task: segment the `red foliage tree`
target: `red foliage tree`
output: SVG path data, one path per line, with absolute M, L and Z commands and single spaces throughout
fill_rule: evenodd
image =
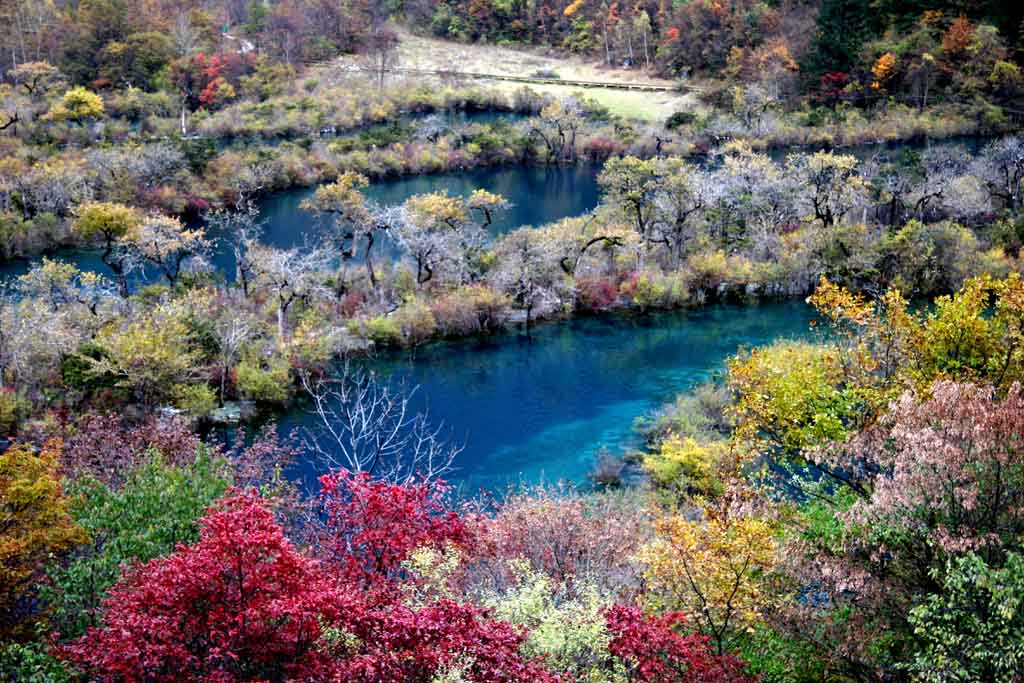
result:
M 326 516 L 326 526 L 321 544 L 323 555 L 333 563 L 340 565 L 346 578 L 366 588 L 387 588 L 387 582 L 394 577 L 412 550 L 425 547 L 442 548 L 449 543 L 461 546 L 468 542 L 469 534 L 465 521 L 447 505 L 448 487 L 442 482 L 395 484 L 372 479 L 368 474 L 341 471 L 321 477 L 321 503 Z
M 90 679 L 101 683 L 187 681 L 214 683 L 299 680 L 354 683 L 429 683 L 444 669 L 460 671 L 463 679 L 483 683 L 553 683 L 557 679 L 537 664 L 525 661 L 519 651 L 524 636 L 509 624 L 491 619 L 486 609 L 444 600 L 415 610 L 397 600 L 368 602 L 366 591 L 294 550 L 262 500 L 254 493 L 243 493 L 223 501 L 204 518 L 199 542 L 129 571 L 106 599 L 104 624 L 62 649 L 63 656 L 82 667 Z M 361 477 L 335 475 L 352 494 L 353 507 L 346 514 L 352 529 L 371 530 L 374 514 L 407 513 L 419 532 L 429 536 L 439 531 L 416 517 L 434 505 L 431 488 L 412 486 L 382 491 Z M 379 538 L 375 529 L 362 538 L 371 546 L 357 545 L 353 552 L 372 551 Z M 397 538 L 400 544 L 424 539 L 415 533 Z M 381 501 L 398 498 L 396 507 Z M 360 508 L 356 500 L 371 503 Z
M 553 683 L 559 679 L 535 663 L 525 661 L 518 650 L 525 637 L 508 623 L 490 619 L 486 609 L 444 600 L 417 610 L 395 604 L 361 613 L 351 612 L 345 615 L 344 632 L 356 636 L 359 646 L 344 659 L 344 671 L 339 679 L 356 683 L 425 683 L 434 680 L 439 670 L 464 667 L 461 679 L 487 683 Z
M 850 78 L 849 74 L 842 72 L 830 72 L 821 76 L 815 96 L 816 99 L 822 104 L 834 108 L 845 96 L 845 88 L 850 82 Z
M 357 596 L 335 590 L 315 562 L 299 554 L 285 538 L 281 529 L 255 493 L 245 493 L 225 500 L 203 520 L 199 543 L 128 571 L 105 601 L 105 623 L 62 650 L 67 658 L 83 667 L 95 681 L 197 681 L 227 683 L 235 681 L 276 681 L 298 679 L 331 670 L 334 665 L 331 655 L 316 647 L 324 623 L 336 622 L 340 614 L 357 610 Z
M 708 637 L 696 634 L 682 635 L 676 630 L 686 622 L 684 616 L 678 612 L 667 613 L 659 617 L 646 616 L 640 609 L 630 606 L 616 605 L 606 610 L 605 617 L 612 639 L 608 647 L 612 654 L 627 665 L 629 681 L 637 683 L 751 683 L 756 679 L 743 673 L 743 663 L 734 657 L 714 655 L 711 651 Z

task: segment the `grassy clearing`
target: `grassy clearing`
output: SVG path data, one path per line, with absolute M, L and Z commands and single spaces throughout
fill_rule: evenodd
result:
M 672 81 L 651 76 L 642 69 L 610 69 L 600 63 L 569 56 L 498 46 L 461 44 L 417 36 L 402 32 L 398 64 L 402 69 L 445 70 L 519 77 L 547 76 L 552 73 L 565 80 L 596 81 L 619 83 L 648 83 L 672 87 Z M 589 88 L 582 91 L 586 96 L 599 102 L 616 114 L 650 123 L 661 123 L 675 110 L 695 107 L 694 95 L 669 92 L 638 92 L 599 88 Z M 534 90 L 560 96 L 581 92 L 580 87 L 543 84 L 529 85 Z M 485 81 L 490 86 L 510 93 L 522 87 L 521 82 Z
M 529 86 L 534 90 L 560 96 L 578 93 L 597 101 L 616 114 L 648 123 L 663 123 L 673 112 L 683 109 L 692 109 L 697 106 L 695 96 L 691 93 L 684 94 L 653 92 L 640 92 L 598 88 L 589 88 L 584 90 L 574 87 L 541 84 Z M 517 85 L 512 83 L 504 83 L 505 87 Z

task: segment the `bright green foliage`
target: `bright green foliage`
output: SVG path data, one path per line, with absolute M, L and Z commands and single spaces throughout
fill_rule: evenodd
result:
M 1010 553 L 1001 569 L 992 568 L 978 555 L 971 553 L 951 561 L 946 574 L 941 593 L 930 595 L 924 603 L 911 610 L 910 620 L 922 645 L 910 667 L 917 680 L 935 683 L 954 681 L 990 681 L 994 683 L 1011 683 L 1019 680 L 1020 673 L 1024 668 L 1024 556 Z
M 835 347 L 783 340 L 730 360 L 728 384 L 739 396 L 735 409 L 740 435 L 754 439 L 762 439 L 786 453 L 795 454 L 804 449 L 844 437 L 859 415 L 858 387 L 846 387 L 838 353 Z
M 820 683 L 831 680 L 827 675 L 825 668 L 814 645 L 804 640 L 790 636 L 760 624 L 739 639 L 738 648 L 740 657 L 748 666 L 748 670 L 756 675 L 761 683 Z
M 49 645 L 44 638 L 49 634 L 41 633 L 35 641 L 28 643 L 10 643 L 0 647 L 0 680 L 22 683 L 70 683 L 73 679 L 65 664 L 49 652 Z
M 192 465 L 171 467 L 157 454 L 129 476 L 122 488 L 115 490 L 92 478 L 77 481 L 68 493 L 75 496 L 71 511 L 74 520 L 91 535 L 95 542 L 92 547 L 64 564 L 53 565 L 48 572 L 53 584 L 46 592 L 53 607 L 53 619 L 64 637 L 79 636 L 88 626 L 98 624 L 100 604 L 108 588 L 118 580 L 124 567 L 135 561 L 143 562 L 171 552 L 178 544 L 195 542 L 198 538 L 198 520 L 209 506 L 227 490 L 229 479 L 224 463 L 201 450 Z
M 602 611 L 609 606 L 601 597 L 595 586 L 585 584 L 573 599 L 559 598 L 550 579 L 542 574 L 532 571 L 526 561 L 515 563 L 514 568 L 518 584 L 508 593 L 490 601 L 498 618 L 527 629 L 529 636 L 521 647 L 524 655 L 529 659 L 542 658 L 549 669 L 570 675 L 572 680 L 584 683 L 623 683 L 627 680 L 625 665 L 613 660 L 608 648 L 612 638 Z

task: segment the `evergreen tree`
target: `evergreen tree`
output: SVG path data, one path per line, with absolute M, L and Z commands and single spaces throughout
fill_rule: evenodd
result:
M 809 60 L 805 72 L 816 79 L 825 73 L 836 72 L 848 73 L 858 64 L 860 50 L 871 30 L 871 9 L 870 0 L 824 0 L 819 14 L 814 45 L 809 54 Z

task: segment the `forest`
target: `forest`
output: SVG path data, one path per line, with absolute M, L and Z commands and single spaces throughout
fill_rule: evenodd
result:
M 755 0 L 9 0 L 0 12 L 0 680 L 31 683 L 284 682 L 423 683 L 1021 683 L 1024 662 L 1024 6 L 999 1 Z

